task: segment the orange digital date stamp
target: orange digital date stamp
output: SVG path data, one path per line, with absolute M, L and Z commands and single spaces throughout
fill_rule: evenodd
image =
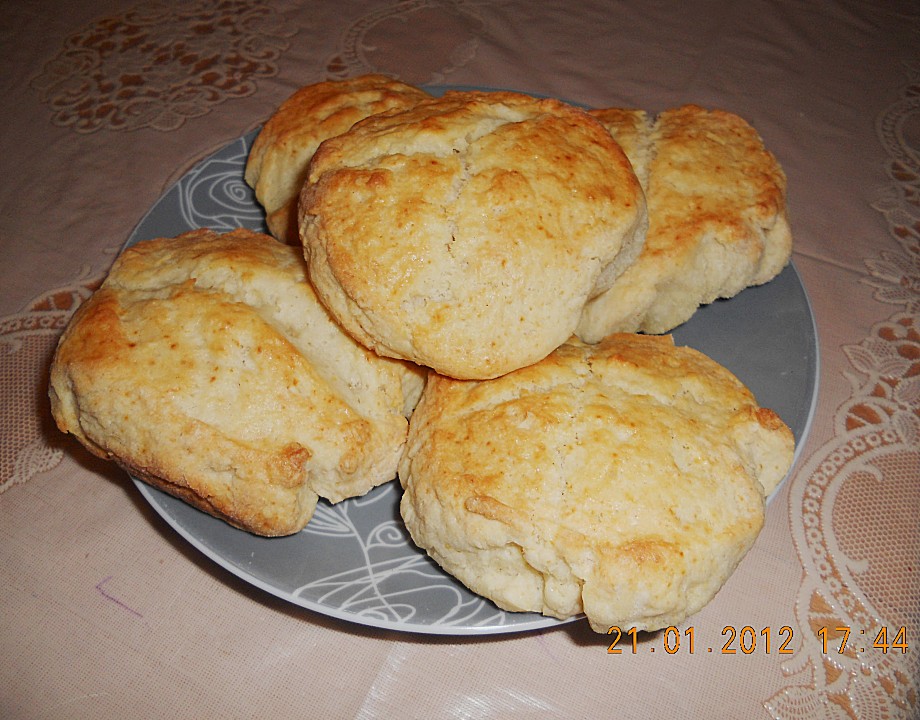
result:
M 848 626 L 839 626 L 835 627 L 821 627 L 816 633 L 822 643 L 822 651 L 825 656 L 830 653 L 845 654 L 849 651 L 861 654 L 865 653 L 868 647 L 886 654 L 893 652 L 907 653 L 909 649 L 906 626 L 894 627 L 881 626 L 876 630 L 855 629 Z M 867 642 L 872 637 L 872 643 Z
M 640 631 L 634 627 L 624 630 L 617 626 L 611 626 L 606 633 L 613 639 L 606 650 L 610 655 L 637 654 L 642 650 L 653 653 L 659 650 L 668 655 L 691 654 L 751 655 L 757 653 L 769 655 L 794 655 L 794 632 L 791 626 L 783 625 L 777 629 L 767 626 L 757 629 L 750 625 L 741 626 L 727 625 L 722 628 L 720 643 L 709 644 L 699 642 L 695 626 L 688 626 L 682 630 L 675 626 L 669 626 L 660 633 L 660 644 L 639 642 Z M 835 627 L 821 627 L 816 634 L 822 645 L 823 654 L 834 653 L 842 654 L 851 652 L 864 653 L 868 647 L 886 653 L 891 652 L 907 653 L 909 648 L 906 626 L 889 628 L 885 626 L 870 630 L 858 630 L 845 626 Z M 857 638 L 866 638 L 865 642 L 857 645 Z
M 667 655 L 704 653 L 711 654 L 733 655 L 740 654 L 749 655 L 759 652 L 765 654 L 790 655 L 794 653 L 793 642 L 794 632 L 791 626 L 785 625 L 777 629 L 768 626 L 758 629 L 748 625 L 739 628 L 732 625 L 725 625 L 722 630 L 720 642 L 712 645 L 698 642 L 695 626 L 689 626 L 681 630 L 675 626 L 669 626 L 662 631 L 660 649 Z M 624 630 L 617 626 L 611 626 L 606 633 L 614 639 L 607 648 L 607 654 L 619 655 L 625 652 L 635 654 L 639 652 L 638 630 L 634 627 Z M 659 649 L 659 645 L 642 643 L 653 654 Z

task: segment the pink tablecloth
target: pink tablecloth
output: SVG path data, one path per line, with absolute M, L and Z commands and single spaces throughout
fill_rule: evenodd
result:
M 0 214 L 0 649 L 0 716 L 7 718 L 143 717 L 558 718 L 920 718 L 920 292 L 920 6 L 908 0 L 881 3 L 705 0 L 691 3 L 491 0 L 138 2 L 4 2 Z M 752 551 L 712 603 L 686 623 L 716 651 L 665 653 L 662 635 L 644 638 L 638 653 L 607 654 L 609 638 L 592 634 L 582 621 L 545 631 L 480 638 L 401 634 L 341 621 L 292 605 L 242 581 L 193 549 L 153 512 L 124 474 L 92 457 L 51 426 L 45 380 L 52 347 L 74 309 L 96 287 L 130 232 L 159 196 L 197 161 L 255 127 L 297 86 L 373 70 L 417 84 L 458 84 L 511 88 L 595 106 L 639 107 L 652 111 L 691 102 L 733 111 L 753 123 L 787 171 L 796 265 L 811 299 L 820 342 L 820 390 L 811 431 Z M 790 629 L 792 652 L 721 653 L 724 627 Z M 836 630 L 822 638 L 821 628 L 840 627 L 853 635 L 842 650 Z M 872 646 L 882 628 L 887 631 L 888 651 Z

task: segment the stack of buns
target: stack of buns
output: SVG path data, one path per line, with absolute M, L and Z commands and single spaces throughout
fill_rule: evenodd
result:
M 598 633 L 613 625 L 651 630 L 681 621 L 712 598 L 753 543 L 763 523 L 765 499 L 788 471 L 793 455 L 792 432 L 724 367 L 664 335 L 712 300 L 770 280 L 786 265 L 791 251 L 783 172 L 751 126 L 732 114 L 687 105 L 652 118 L 640 111 L 610 109 L 587 112 L 562 102 L 508 92 L 453 91 L 437 97 L 381 75 L 305 86 L 279 107 L 253 144 L 245 172 L 275 238 L 245 230 L 222 235 L 206 230 L 141 242 L 122 253 L 99 291 L 79 309 L 62 337 L 52 366 L 50 393 L 56 423 L 97 455 L 111 459 L 141 478 L 244 530 L 267 536 L 295 533 L 307 524 L 319 497 L 335 503 L 398 477 L 404 490 L 400 509 L 412 539 L 449 573 L 502 608 L 567 618 L 583 613 Z

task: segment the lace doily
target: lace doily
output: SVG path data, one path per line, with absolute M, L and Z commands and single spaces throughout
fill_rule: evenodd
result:
M 326 69 L 328 79 L 339 79 L 369 72 L 380 72 L 397 76 L 404 81 L 417 85 L 443 83 L 447 76 L 473 59 L 479 46 L 479 37 L 484 29 L 484 23 L 475 5 L 467 0 L 407 0 L 381 8 L 358 19 L 349 25 L 341 37 L 338 51 L 327 60 Z M 391 51 L 407 47 L 417 48 L 410 62 L 404 57 L 392 57 Z
M 240 0 L 200 0 L 186 3 L 148 2 L 123 15 L 102 19 L 66 40 L 63 48 L 29 84 L 52 109 L 52 122 L 84 134 L 100 130 L 135 130 L 146 127 L 168 132 L 181 126 L 187 119 L 203 115 L 227 99 L 254 94 L 257 79 L 277 74 L 276 62 L 294 33 L 269 3 Z M 194 41 L 176 40 L 188 36 L 194 37 Z
M 783 669 L 791 683 L 764 704 L 774 718 L 915 718 L 920 716 L 920 658 L 916 634 L 920 621 L 920 358 L 920 146 L 904 130 L 920 119 L 920 66 L 898 100 L 879 117 L 878 134 L 889 156 L 887 171 L 892 183 L 874 207 L 882 213 L 901 252 L 885 252 L 865 262 L 869 274 L 863 281 L 874 288 L 875 299 L 902 309 L 878 324 L 862 342 L 842 348 L 854 372 L 848 376 L 853 392 L 835 415 L 835 436 L 811 457 L 790 488 L 789 515 L 795 543 L 804 571 L 796 602 L 796 615 L 805 635 L 804 644 Z M 890 646 L 899 638 L 910 649 Z

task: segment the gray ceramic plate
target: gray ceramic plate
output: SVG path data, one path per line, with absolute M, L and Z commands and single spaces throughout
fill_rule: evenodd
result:
M 332 505 L 321 501 L 309 525 L 298 534 L 284 538 L 264 539 L 239 530 L 135 479 L 137 487 L 154 509 L 185 539 L 211 559 L 252 585 L 312 611 L 372 627 L 429 634 L 471 635 L 526 631 L 558 625 L 561 621 L 536 614 L 504 612 L 455 581 L 413 545 L 403 527 L 398 510 L 400 488 L 396 481 L 377 488 L 364 497 Z M 708 305 L 674 333 L 676 343 L 695 347 L 731 370 L 753 391 L 761 404 L 775 410 L 791 428 L 800 448 L 809 429 L 817 394 L 818 346 L 813 317 L 806 293 L 794 266 L 766 285 L 748 289 L 732 299 Z M 265 231 L 264 216 L 242 176 L 253 133 L 235 141 L 194 167 L 156 203 L 132 234 L 127 244 L 154 237 L 171 236 L 202 226 L 225 232 L 240 226 Z

